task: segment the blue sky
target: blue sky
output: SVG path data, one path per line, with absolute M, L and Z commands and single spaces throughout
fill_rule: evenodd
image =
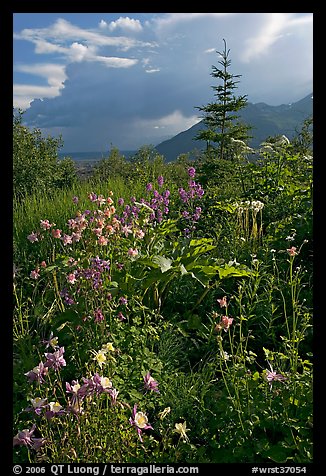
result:
M 28 126 L 41 128 L 44 134 L 63 135 L 64 151 L 108 151 L 112 145 L 122 150 L 134 150 L 145 144 L 156 144 L 190 127 L 200 120 L 198 107 L 213 100 L 212 86 L 217 84 L 211 76 L 212 65 L 218 66 L 219 57 L 216 51 L 223 51 L 223 37 L 230 51 L 231 73 L 241 75 L 236 94 L 247 94 L 250 102 L 265 102 L 272 105 L 294 102 L 311 93 L 313 86 L 313 13 L 61 13 L 13 13 L 14 40 L 13 85 L 14 106 L 25 109 L 24 119 Z

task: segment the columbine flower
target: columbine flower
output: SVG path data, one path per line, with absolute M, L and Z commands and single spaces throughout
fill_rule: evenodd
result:
M 221 323 L 225 332 L 228 330 L 233 321 L 233 318 L 229 318 L 228 316 L 222 316 L 222 318 Z
M 98 309 L 94 311 L 94 321 L 97 323 L 102 322 L 104 321 L 104 317 L 102 313 L 101 309 Z
M 31 398 L 30 400 L 32 404 L 32 408 L 26 408 L 26 412 L 27 411 L 33 410 L 37 415 L 40 415 L 42 411 L 42 410 L 46 404 L 47 399 L 43 399 L 39 397 L 37 397 L 34 399 Z
M 63 355 L 65 351 L 64 347 L 62 347 L 53 353 L 46 353 L 44 354 L 47 359 L 45 366 L 49 368 L 53 368 L 55 370 L 59 370 L 61 367 L 66 366 L 66 362 L 64 358 L 63 359 Z
M 59 229 L 53 229 L 52 232 L 52 236 L 55 238 L 61 238 L 61 232 L 63 232 Z
M 67 283 L 68 282 L 71 284 L 75 284 L 76 280 L 76 276 L 75 273 L 69 273 L 66 278 L 67 279 Z
M 158 383 L 150 374 L 150 372 L 146 372 L 148 373 L 143 377 L 144 382 L 144 386 L 146 390 L 151 390 L 159 393 L 158 384 Z
M 101 377 L 100 380 L 100 384 L 104 390 L 109 389 L 112 387 L 112 382 L 108 379 L 110 378 L 105 377 Z
M 189 169 L 188 167 L 188 175 L 190 178 L 194 178 L 196 173 L 196 171 L 194 167 L 190 167 Z
M 126 320 L 126 317 L 122 314 L 124 313 L 120 312 L 117 314 L 117 318 L 118 317 L 121 322 L 122 320 L 122 322 Z
M 77 204 L 78 202 L 78 197 L 76 196 L 75 195 L 72 199 L 73 203 Z
M 57 402 L 49 402 L 49 409 L 50 410 L 46 411 L 45 415 L 48 420 L 52 419 L 55 416 L 60 416 L 64 414 L 65 412 L 62 406 Z
M 48 368 L 42 363 L 44 362 L 40 362 L 38 366 L 35 367 L 30 371 L 24 374 L 28 377 L 30 383 L 34 381 L 39 381 L 37 382 L 42 383 L 44 382 L 44 378 L 47 374 L 48 372 Z
M 51 228 L 53 226 L 55 226 L 55 224 L 50 224 L 49 220 L 45 219 L 47 220 L 40 220 L 40 225 L 43 230 L 47 230 Z
M 17 434 L 13 439 L 13 446 L 19 445 L 32 446 L 32 436 L 35 430 L 36 426 L 34 423 L 30 430 L 26 429 L 23 430 L 17 433 Z
M 59 347 L 58 344 L 58 337 L 53 337 L 53 333 L 51 330 L 50 336 L 48 340 L 43 340 L 43 343 L 46 344 L 46 350 L 50 345 L 53 349 L 57 349 Z
M 32 270 L 30 274 L 30 276 L 31 278 L 36 280 L 37 279 L 40 277 L 39 270 L 40 269 L 34 269 L 36 270 Z
M 227 299 L 225 295 L 222 299 L 217 299 L 217 301 L 222 309 L 222 307 L 227 307 Z
M 137 249 L 129 248 L 128 251 L 128 256 L 132 257 L 136 257 L 138 255 L 138 251 Z
M 148 419 L 145 413 L 141 412 L 137 412 L 137 404 L 135 404 L 133 408 L 132 415 L 129 419 L 130 424 L 135 426 L 137 430 L 138 435 L 141 442 L 143 442 L 141 435 L 142 434 L 142 430 L 147 429 L 153 429 L 153 427 L 149 424 L 148 423 Z
M 170 407 L 166 407 L 162 412 L 158 413 L 159 418 L 162 420 L 171 412 L 171 408 Z
M 103 345 L 102 350 L 104 352 L 114 352 L 115 350 L 112 343 L 108 343 Z
M 61 239 L 63 242 L 64 246 L 66 246 L 68 244 L 72 244 L 72 236 L 66 234 L 65 233 Z
M 103 364 L 105 363 L 107 359 L 106 358 L 106 352 L 102 350 L 98 351 L 100 352 L 94 352 L 93 350 L 94 355 L 93 360 L 95 360 L 99 365 L 102 369 Z
M 38 240 L 38 233 L 36 233 L 32 232 L 31 234 L 27 236 L 27 238 L 31 243 L 39 241 Z
M 189 441 L 189 439 L 187 435 L 186 434 L 187 430 L 188 431 L 190 430 L 186 428 L 186 421 L 182 422 L 184 423 L 176 423 L 175 426 L 175 432 L 179 433 L 181 438 L 186 441 Z
M 119 300 L 119 304 L 123 305 L 127 305 L 128 301 L 127 298 L 123 297 L 120 297 Z
M 291 255 L 289 256 L 294 256 L 298 254 L 296 250 L 297 248 L 293 246 L 289 249 L 287 249 L 287 252 Z
M 266 369 L 265 368 L 264 377 L 266 379 L 270 386 L 271 389 L 272 387 L 272 383 L 276 381 L 280 382 L 284 382 L 287 378 L 287 377 L 274 371 L 270 363 L 269 361 L 268 363 L 270 367 L 270 370 Z

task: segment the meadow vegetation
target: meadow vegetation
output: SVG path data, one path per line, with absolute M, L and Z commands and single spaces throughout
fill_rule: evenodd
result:
M 273 462 L 306 463 L 313 460 L 312 433 L 313 421 L 312 368 L 312 149 L 307 127 L 290 143 L 285 136 L 272 138 L 252 152 L 239 139 L 232 142 L 226 161 L 211 149 L 193 162 L 184 156 L 169 164 L 150 147 L 144 147 L 129 162 L 115 150 L 95 168 L 91 178 L 80 181 L 69 158 L 64 165 L 57 158 L 58 141 L 28 130 L 17 117 L 14 123 L 14 270 L 13 287 L 14 305 L 13 326 L 14 462 L 71 462 L 178 463 Z

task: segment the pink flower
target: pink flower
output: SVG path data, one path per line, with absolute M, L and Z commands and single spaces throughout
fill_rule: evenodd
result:
M 69 283 L 71 284 L 75 284 L 76 280 L 76 275 L 73 273 L 69 273 L 71 274 L 68 274 L 67 278 L 66 278 Z
M 138 255 L 138 251 L 137 249 L 129 248 L 128 251 L 128 256 L 134 257 Z
M 78 202 L 78 197 L 76 196 L 75 195 L 72 199 L 73 203 L 77 204 Z
M 47 230 L 51 228 L 51 227 L 55 225 L 54 224 L 50 224 L 49 220 L 45 219 L 47 220 L 40 220 L 40 225 L 43 230 Z
M 123 322 L 125 319 L 126 321 L 126 318 L 123 314 L 122 312 L 119 312 L 117 316 L 119 319 L 119 320 Z
M 71 244 L 72 242 L 72 236 L 65 234 L 64 234 L 62 238 L 61 238 L 63 242 L 64 246 L 68 245 L 66 244 Z
M 159 393 L 158 384 L 158 383 L 150 374 L 150 372 L 146 372 L 148 373 L 143 377 L 144 381 L 144 386 L 146 390 L 151 390 Z
M 222 316 L 222 318 L 221 323 L 224 330 L 226 332 L 229 328 L 233 321 L 233 318 L 229 318 L 228 316 Z
M 102 246 L 103 246 L 107 245 L 108 241 L 104 236 L 100 236 L 98 239 L 98 244 Z
M 288 248 L 287 251 L 290 255 L 290 256 L 294 256 L 297 255 L 296 247 L 292 246 L 289 250 Z
M 36 270 L 32 270 L 30 274 L 30 276 L 31 278 L 36 280 L 37 279 L 40 277 L 39 270 L 40 269 L 34 269 Z
M 38 240 L 38 233 L 36 233 L 32 232 L 31 234 L 27 236 L 27 238 L 31 243 L 39 241 Z
M 40 263 L 40 267 L 41 265 L 44 269 L 47 265 L 46 262 L 44 260 Z
M 217 299 L 217 301 L 222 309 L 222 307 L 227 307 L 227 299 L 225 295 L 222 299 Z
M 53 229 L 52 232 L 52 236 L 55 238 L 61 238 L 61 232 L 63 232 L 59 229 Z

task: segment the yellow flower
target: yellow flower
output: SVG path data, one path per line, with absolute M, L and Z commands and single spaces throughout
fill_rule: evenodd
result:
M 63 407 L 57 402 L 49 402 L 50 411 L 51 411 L 55 413 L 59 412 Z
M 106 358 L 105 351 L 101 350 L 98 352 L 94 352 L 94 356 L 93 360 L 97 361 L 97 362 L 101 368 L 106 361 Z
M 147 416 L 142 412 L 137 412 L 135 415 L 134 419 L 136 424 L 138 428 L 144 428 L 147 426 L 148 420 Z
M 105 352 L 110 352 L 108 351 L 114 352 L 115 350 L 112 343 L 108 343 L 104 345 L 103 344 L 102 351 Z
M 112 382 L 108 379 L 110 378 L 105 377 L 101 377 L 101 385 L 104 389 L 109 388 L 113 387 L 112 386 Z
M 176 423 L 175 426 L 175 431 L 180 434 L 180 435 L 185 441 L 189 441 L 189 439 L 187 435 L 186 436 L 186 431 L 188 431 L 190 430 L 186 428 L 186 421 L 183 422 L 185 423 Z
M 159 418 L 162 420 L 164 419 L 166 415 L 170 413 L 171 409 L 170 407 L 166 407 L 163 411 L 158 414 Z

